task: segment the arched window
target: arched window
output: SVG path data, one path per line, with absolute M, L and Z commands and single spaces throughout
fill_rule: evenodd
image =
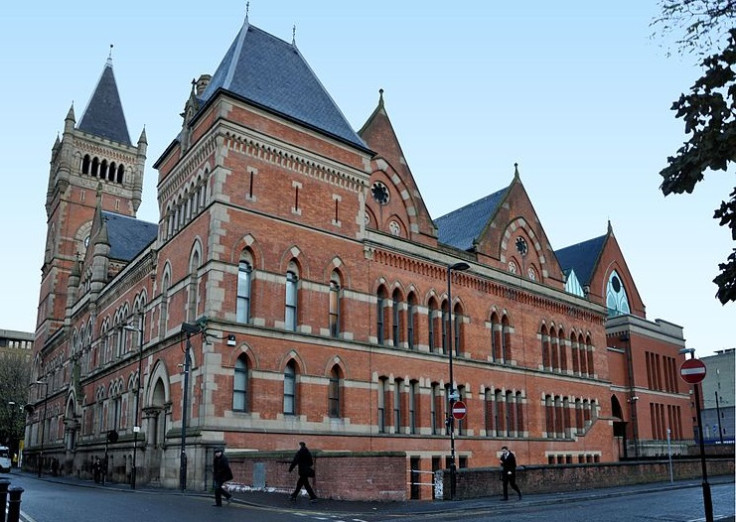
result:
M 525 421 L 523 409 L 523 397 L 521 392 L 517 392 L 515 397 L 516 411 L 516 429 L 518 438 L 524 436 L 524 423 Z
M 590 337 L 586 337 L 586 342 L 587 367 L 587 372 L 589 376 L 593 377 L 595 372 L 593 354 L 593 348 L 592 343 Z
M 561 327 L 558 332 L 559 354 L 559 368 L 562 373 L 566 373 L 568 367 L 567 356 L 567 352 L 566 341 L 564 336 L 564 332 Z
M 437 353 L 437 333 L 435 327 L 435 318 L 437 310 L 436 302 L 433 297 L 428 304 L 428 341 L 429 349 L 431 353 Z
M 249 323 L 251 318 L 251 296 L 252 274 L 252 267 L 249 261 L 245 259 L 241 259 L 239 263 L 237 290 L 237 321 L 241 323 Z
M 484 394 L 484 416 L 486 437 L 487 435 L 489 437 L 494 435 L 495 426 L 494 421 L 494 399 L 492 390 L 490 388 L 486 388 Z
M 606 294 L 606 303 L 608 311 L 608 316 L 611 317 L 630 313 L 630 308 L 626 291 L 624 287 L 621 278 L 615 270 L 610 275 L 607 283 Z
M 120 164 L 117 168 L 117 182 L 119 183 L 123 183 L 125 168 L 124 170 L 124 165 Z
M 508 318 L 505 314 L 502 318 L 502 350 L 503 362 L 506 364 L 510 364 L 511 360 L 511 330 Z
M 542 365 L 543 369 L 549 369 L 550 365 L 550 353 L 549 338 L 546 325 L 542 325 L 540 334 L 541 338 L 541 343 Z
M 587 362 L 586 347 L 584 339 L 581 334 L 579 338 L 579 352 L 580 376 L 587 376 L 588 372 L 587 366 Z
M 515 429 L 515 413 L 514 396 L 512 391 L 507 390 L 505 394 L 505 414 L 506 436 L 511 437 L 516 436 Z
M 549 370 L 554 371 L 558 369 L 559 353 L 559 347 L 557 341 L 557 335 L 554 327 L 550 329 L 549 337 L 550 353 L 550 361 Z
M 378 398 L 377 404 L 378 408 L 377 415 L 379 433 L 385 433 L 387 425 L 386 418 L 387 413 L 386 410 L 386 397 L 388 393 L 388 377 L 379 377 Z
M 287 415 L 296 415 L 296 403 L 297 399 L 296 392 L 296 364 L 292 359 L 287 365 L 284 372 L 284 382 L 283 405 L 283 413 Z
M 233 410 L 240 412 L 248 412 L 248 389 L 249 379 L 247 358 L 242 354 L 236 361 L 234 373 L 233 394 Z
M 376 312 L 377 316 L 377 340 L 378 344 L 384 344 L 386 336 L 386 324 L 387 302 L 386 304 L 387 295 L 385 287 L 381 286 L 378 290 L 377 297 L 377 308 Z
M 393 292 L 392 299 L 392 336 L 393 346 L 397 347 L 400 346 L 401 338 L 401 322 L 400 318 L 401 302 L 401 292 L 397 289 Z
M 461 306 L 458 304 L 454 307 L 453 318 L 453 335 L 454 355 L 457 356 L 464 350 L 463 335 L 463 311 Z
M 337 418 L 341 417 L 341 396 L 342 380 L 340 366 L 334 365 L 331 371 L 328 390 L 328 417 Z
M 397 378 L 394 382 L 393 411 L 394 415 L 393 414 L 394 433 L 401 433 L 401 430 L 403 422 L 404 413 L 402 410 L 402 391 L 404 383 L 403 379 Z
M 292 331 L 296 331 L 297 325 L 297 317 L 298 287 L 297 289 L 298 277 L 296 271 L 290 269 L 286 275 L 286 287 L 285 310 L 285 329 Z
M 441 319 L 441 326 L 442 348 L 442 354 L 449 354 L 450 341 L 448 338 L 449 310 L 448 304 L 447 300 L 446 300 L 442 302 L 441 311 L 442 316 Z
M 86 154 L 83 159 L 82 162 L 82 173 L 85 174 L 90 174 L 90 158 L 89 154 Z
M 194 321 L 197 317 L 198 292 L 199 288 L 198 273 L 198 269 L 200 262 L 199 251 L 195 250 L 192 256 L 190 264 L 190 270 L 189 293 L 188 298 L 189 298 L 187 314 L 189 320 Z
M 409 430 L 411 434 L 417 434 L 417 412 L 419 401 L 419 383 L 415 380 L 411 380 L 409 386 Z
M 416 296 L 412 293 L 410 293 L 408 298 L 407 321 L 407 344 L 409 349 L 412 350 L 416 349 L 416 342 L 415 337 L 417 329 L 417 309 Z
M 497 362 L 501 360 L 501 333 L 502 335 L 501 327 L 498 316 L 495 312 L 491 314 L 491 361 Z
M 431 433 L 437 436 L 440 432 L 440 426 L 442 425 L 440 417 L 440 404 L 439 402 L 441 399 L 439 383 L 435 382 L 431 383 L 430 408 L 430 415 Z
M 341 320 L 340 315 L 340 297 L 341 287 L 339 273 L 333 270 L 330 281 L 329 302 L 329 326 L 330 336 L 334 337 L 338 337 L 340 333 L 340 324 Z
M 498 388 L 494 390 L 494 416 L 495 436 L 503 436 L 505 432 L 504 420 L 505 420 L 503 399 L 503 395 L 502 390 Z

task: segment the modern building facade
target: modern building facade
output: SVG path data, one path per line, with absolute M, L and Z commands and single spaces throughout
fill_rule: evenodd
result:
M 448 466 L 450 428 L 460 466 L 496 466 L 501 445 L 512 445 L 522 464 L 611 461 L 658 452 L 669 428 L 676 448 L 692 440 L 687 390 L 676 376 L 684 340 L 681 326 L 649 320 L 610 223 L 604 236 L 554 251 L 516 168 L 502 189 L 433 220 L 388 117 L 383 95 L 359 132 L 354 131 L 296 47 L 253 26 L 246 19 L 215 73 L 200 76 L 185 104 L 181 131 L 157 158 L 159 223 L 136 220 L 147 153 L 146 132 L 131 143 L 110 61 L 79 124 L 73 106 L 66 116 L 64 133 L 53 146 L 47 198 L 48 233 L 34 349 L 34 415 L 28 417 L 26 463 L 41 455 L 58 458 L 65 473 L 89 473 L 92 457 L 107 453 L 112 479 L 128 481 L 135 461 L 138 481 L 169 486 L 203 487 L 214 446 L 249 452 L 291 450 L 303 439 L 314 449 L 341 452 L 406 452 L 407 466 L 428 471 Z M 467 404 L 467 416 L 449 427 L 450 403 L 457 399 Z
M 7 356 L 20 356 L 30 360 L 33 349 L 33 344 L 35 336 L 32 332 L 26 332 L 11 330 L 0 329 L 0 358 Z
M 706 366 L 706 375 L 702 383 L 702 408 L 703 437 L 704 441 L 720 444 L 734 444 L 736 403 L 734 398 L 736 387 L 736 348 L 717 350 L 714 355 L 703 357 L 702 361 Z

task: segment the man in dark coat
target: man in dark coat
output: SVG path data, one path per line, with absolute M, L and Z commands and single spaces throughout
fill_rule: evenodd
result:
M 299 442 L 300 447 L 293 459 L 289 469 L 289 473 L 297 466 L 299 478 L 294 491 L 289 498 L 293 501 L 295 501 L 303 486 L 309 495 L 312 502 L 317 502 L 317 497 L 310 484 L 308 479 L 315 476 L 312 454 L 307 447 L 305 442 Z
M 227 481 L 232 480 L 233 476 L 227 457 L 224 456 L 222 448 L 217 448 L 214 454 L 213 471 L 213 475 L 215 491 L 215 504 L 212 506 L 221 507 L 222 505 L 222 497 L 224 496 L 227 502 L 230 502 L 232 495 L 222 487 Z
M 515 475 L 517 466 L 515 456 L 506 446 L 502 446 L 502 454 L 500 458 L 502 469 L 503 495 L 503 500 L 508 500 L 508 488 L 509 484 L 517 492 L 519 500 L 521 500 L 522 495 L 515 481 Z

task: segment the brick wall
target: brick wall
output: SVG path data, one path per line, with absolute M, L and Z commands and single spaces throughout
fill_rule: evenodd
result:
M 517 471 L 517 483 L 523 494 L 559 492 L 668 481 L 669 477 L 669 464 L 667 460 L 601 464 L 583 464 L 544 466 L 524 466 Z M 503 494 L 499 468 L 471 468 L 457 470 L 456 500 L 493 496 Z M 702 476 L 700 459 L 679 459 L 672 462 L 674 480 L 696 479 Z M 734 458 L 708 459 L 707 468 L 709 476 L 734 475 Z M 443 483 L 444 499 L 449 500 L 450 486 L 448 470 L 443 470 Z
M 315 475 L 310 481 L 319 497 L 336 499 L 402 501 L 407 499 L 407 458 L 403 452 L 381 452 L 339 453 L 313 451 Z M 296 467 L 290 474 L 288 469 L 295 452 L 269 452 L 243 453 L 236 452 L 227 454 L 234 476 L 231 485 L 242 485 L 248 487 L 261 487 L 257 480 L 265 477 L 265 489 L 287 493 L 292 491 L 298 478 Z

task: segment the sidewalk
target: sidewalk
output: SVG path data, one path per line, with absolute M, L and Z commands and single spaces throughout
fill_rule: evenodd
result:
M 580 490 L 571 492 L 528 494 L 520 501 L 513 498 L 508 503 L 499 501 L 500 493 L 477 499 L 450 501 L 416 500 L 404 501 L 361 501 L 320 499 L 317 505 L 321 509 L 328 510 L 334 513 L 366 514 L 379 512 L 389 514 L 437 514 L 450 511 L 455 512 L 480 508 L 504 510 L 509 504 L 533 506 L 554 503 L 567 503 L 585 500 L 626 496 L 651 492 L 701 487 L 701 480 L 684 480 L 686 481 L 662 482 L 609 488 Z M 230 488 L 233 495 L 233 502 L 247 505 L 301 509 L 311 505 L 307 496 L 301 497 L 294 503 L 290 502 L 288 493 L 257 490 L 240 489 Z M 44 475 L 41 480 L 57 482 L 84 487 L 112 489 L 133 493 L 140 492 L 164 492 L 174 495 L 183 495 L 213 497 L 211 492 L 154 488 L 143 486 L 133 491 L 128 484 L 115 483 L 97 484 L 90 480 L 84 480 L 73 477 L 54 477 Z M 734 477 L 726 476 L 717 476 L 709 479 L 710 485 L 734 482 Z M 17 474 L 27 477 L 35 477 L 35 474 L 14 470 L 13 474 Z M 733 517 L 721 521 L 735 521 Z

